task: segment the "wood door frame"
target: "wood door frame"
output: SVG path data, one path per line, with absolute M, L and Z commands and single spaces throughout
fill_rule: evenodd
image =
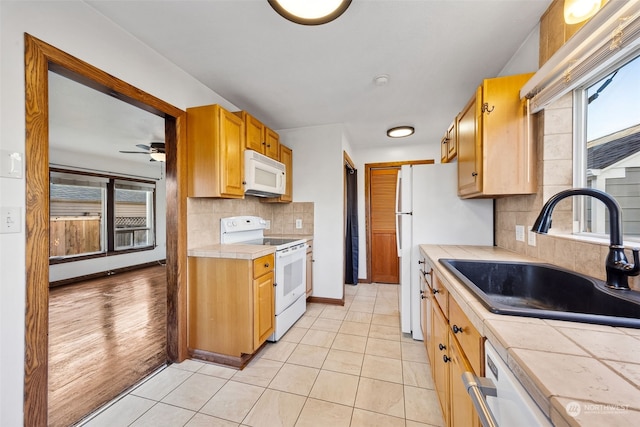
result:
M 370 198 L 371 190 L 371 173 L 372 169 L 389 169 L 394 168 L 399 169 L 403 165 L 433 164 L 436 162 L 432 159 L 427 159 L 423 160 L 417 160 L 375 163 L 365 164 L 365 209 L 366 243 L 366 251 L 367 261 L 366 265 L 367 271 L 367 277 L 362 281 L 366 283 L 371 283 L 371 246 L 372 232 L 370 223 L 371 219 L 371 202 Z
M 167 357 L 169 361 L 181 362 L 187 355 L 186 332 L 186 222 L 180 219 L 186 218 L 186 113 L 179 109 L 93 66 L 25 33 L 25 149 L 26 211 L 25 218 L 26 240 L 26 266 L 25 347 L 23 420 L 25 426 L 46 426 L 48 419 L 48 330 L 49 274 L 49 150 L 48 71 L 52 70 L 159 116 L 165 118 L 166 184 L 167 211 L 166 215 L 167 323 Z

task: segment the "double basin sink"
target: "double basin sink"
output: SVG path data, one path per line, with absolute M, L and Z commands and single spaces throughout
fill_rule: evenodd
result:
M 441 263 L 453 274 L 492 312 L 498 314 L 524 316 L 636 328 L 640 328 L 640 293 L 632 290 L 610 290 L 603 281 L 547 264 L 532 263 L 449 259 L 439 259 Z

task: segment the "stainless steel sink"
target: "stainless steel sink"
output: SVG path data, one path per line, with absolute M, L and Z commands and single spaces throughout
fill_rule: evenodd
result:
M 439 261 L 465 285 L 492 313 L 553 319 L 636 328 L 640 328 L 640 293 L 630 290 L 612 290 L 602 281 L 547 264 L 525 263 L 473 260 L 441 259 Z

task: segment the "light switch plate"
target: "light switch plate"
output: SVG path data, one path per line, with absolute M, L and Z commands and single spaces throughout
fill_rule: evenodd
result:
M 19 179 L 23 177 L 23 157 L 22 153 L 5 150 L 0 150 L 0 176 L 3 177 Z
M 528 233 L 528 245 L 531 246 L 536 246 L 536 233 L 532 231 L 529 230 Z
M 0 207 L 0 233 L 19 233 L 21 230 L 21 209 L 18 207 Z
M 523 225 L 516 225 L 515 227 L 516 237 L 516 241 L 519 241 L 524 242 L 525 240 L 525 230 Z
M 270 229 L 270 220 L 265 220 L 265 229 L 268 229 L 266 230 Z
M 298 229 L 302 229 L 302 219 L 296 219 L 295 224 L 295 228 Z

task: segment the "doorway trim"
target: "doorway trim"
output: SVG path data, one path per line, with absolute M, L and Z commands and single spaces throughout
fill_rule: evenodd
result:
M 52 70 L 164 118 L 165 122 L 167 223 L 166 250 L 167 292 L 167 359 L 178 363 L 187 357 L 186 332 L 186 246 L 187 224 L 179 218 L 186 218 L 186 113 L 179 109 L 93 66 L 25 33 L 25 151 L 26 209 L 25 218 L 26 240 L 26 278 L 24 393 L 23 419 L 26 426 L 46 426 L 48 419 L 48 332 L 49 274 L 49 154 L 48 71 Z
M 365 164 L 365 213 L 366 255 L 367 259 L 366 266 L 367 274 L 366 278 L 361 281 L 367 283 L 371 283 L 371 246 L 372 232 L 370 224 L 371 216 L 371 202 L 370 198 L 371 190 L 371 169 L 384 169 L 395 168 L 399 169 L 403 165 L 433 164 L 436 162 L 432 159 L 427 159 L 425 160 L 415 160 L 391 162 L 371 163 Z

